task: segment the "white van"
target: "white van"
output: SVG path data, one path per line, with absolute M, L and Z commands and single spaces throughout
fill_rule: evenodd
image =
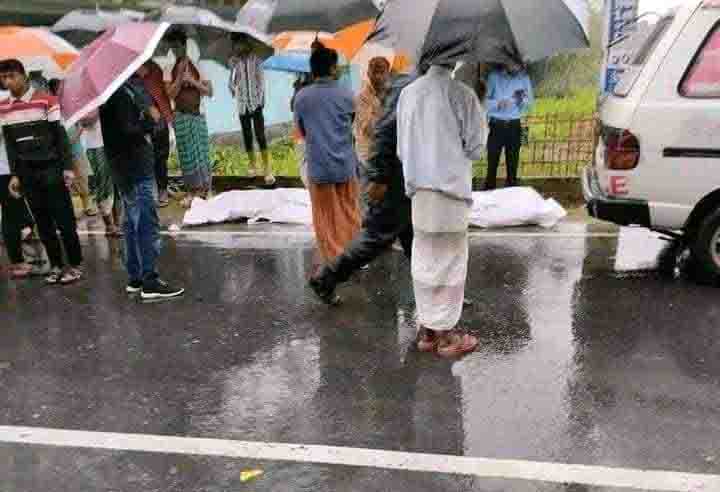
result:
M 688 0 L 682 7 L 658 21 L 650 35 L 636 53 L 630 71 L 625 73 L 613 93 L 600 103 L 599 135 L 594 164 L 585 169 L 582 176 L 583 190 L 590 214 L 594 217 L 621 225 L 639 225 L 680 238 L 691 250 L 695 264 L 711 276 L 720 278 L 720 0 Z

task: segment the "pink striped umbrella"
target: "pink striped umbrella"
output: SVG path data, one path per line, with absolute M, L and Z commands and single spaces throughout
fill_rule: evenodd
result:
M 63 119 L 67 126 L 71 126 L 106 102 L 115 91 L 136 72 L 141 65 L 153 56 L 157 46 L 170 25 L 166 23 L 130 23 L 117 26 L 108 30 L 81 51 L 79 56 L 64 79 L 60 94 L 60 102 Z

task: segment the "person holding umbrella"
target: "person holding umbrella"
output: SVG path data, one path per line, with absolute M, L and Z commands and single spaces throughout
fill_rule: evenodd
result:
M 482 157 L 486 142 L 486 116 L 474 91 L 468 86 L 451 78 L 452 64 L 441 63 L 430 66 L 427 73 L 404 89 L 398 103 L 398 154 L 403 164 L 406 192 L 412 201 L 412 219 L 415 232 L 411 268 L 418 315 L 418 349 L 422 352 L 432 352 L 442 356 L 458 356 L 473 351 L 478 343 L 477 338 L 457 330 L 463 306 L 469 252 L 468 237 L 469 218 L 472 202 L 472 162 Z
M 17 59 L 0 60 L 0 80 L 10 93 L 10 97 L 0 102 L 0 126 L 4 136 L 5 144 L 12 173 L 8 187 L 10 195 L 15 199 L 26 198 L 36 221 L 38 231 L 51 263 L 51 270 L 46 279 L 47 284 L 72 284 L 83 277 L 82 265 L 83 259 L 70 192 L 75 177 L 68 136 L 61 122 L 60 107 L 57 97 L 34 89 L 30 85 L 24 65 Z M 28 139 L 40 143 L 36 146 L 26 146 Z M 63 258 L 63 245 L 69 262 L 67 267 Z M 57 234 L 57 230 L 61 232 L 62 244 Z
M 180 28 L 167 33 L 166 40 L 178 57 L 175 65 L 172 70 L 172 79 L 168 87 L 168 93 L 175 104 L 175 115 L 174 124 L 178 157 L 182 171 L 185 185 L 188 195 L 184 201 L 185 206 L 189 207 L 194 196 L 206 198 L 211 189 L 212 169 L 209 153 L 209 137 L 206 117 L 201 111 L 201 101 L 203 97 L 212 97 L 213 91 L 211 82 L 203 79 L 198 69 L 186 54 L 187 44 L 187 36 Z
M 232 40 L 236 53 L 229 61 L 232 68 L 229 81 L 229 88 L 231 93 L 236 100 L 238 114 L 242 128 L 244 143 L 249 159 L 248 175 L 252 177 L 257 176 L 257 161 L 254 149 L 253 136 L 257 141 L 263 165 L 262 172 L 266 184 L 271 185 L 275 184 L 265 131 L 265 124 L 263 112 L 265 101 L 265 86 L 264 71 L 262 67 L 263 60 L 253 52 L 252 41 L 248 35 L 241 33 L 233 33 Z
M 119 87 L 99 109 L 106 154 L 112 170 L 114 181 L 120 192 L 125 210 L 126 269 L 130 278 L 125 290 L 129 294 L 139 294 L 143 300 L 160 300 L 181 296 L 185 289 L 171 286 L 159 278 L 156 265 L 160 250 L 159 221 L 153 193 L 155 185 L 154 165 L 155 161 L 151 137 L 161 116 L 153 106 L 148 106 L 149 95 L 142 93 L 144 86 L 137 73 Z

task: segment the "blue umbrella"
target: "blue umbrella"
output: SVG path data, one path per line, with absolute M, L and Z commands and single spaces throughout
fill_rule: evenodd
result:
M 310 52 L 306 51 L 286 51 L 279 54 L 274 55 L 270 57 L 262 64 L 262 68 L 266 70 L 270 70 L 293 73 L 310 73 Z
M 270 57 L 263 62 L 262 68 L 267 70 L 298 74 L 308 74 L 311 72 L 310 65 L 310 52 L 302 50 L 287 50 Z M 340 85 L 350 90 L 354 90 L 358 88 L 361 80 L 361 75 L 357 66 L 349 65 L 346 59 L 340 55 L 340 74 L 338 80 Z

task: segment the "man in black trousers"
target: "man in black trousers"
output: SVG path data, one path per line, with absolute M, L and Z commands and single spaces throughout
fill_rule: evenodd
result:
M 399 239 L 407 259 L 411 256 L 413 233 L 411 209 L 411 201 L 406 195 L 402 164 L 397 155 L 397 104 L 402 90 L 415 80 L 419 75 L 399 75 L 392 82 L 384 104 L 384 114 L 376 125 L 375 146 L 368 161 L 368 177 L 369 185 L 367 191 L 370 203 L 370 207 L 364 221 L 362 229 L 343 253 L 321 269 L 310 281 L 310 286 L 320 299 L 330 305 L 336 305 L 341 301 L 335 293 L 337 285 L 347 281 L 351 275 L 381 255 Z

